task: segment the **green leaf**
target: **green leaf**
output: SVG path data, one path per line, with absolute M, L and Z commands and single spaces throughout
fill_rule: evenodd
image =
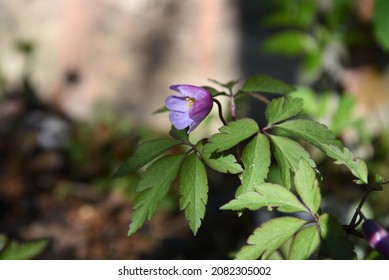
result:
M 162 106 L 162 107 L 158 109 L 153 112 L 151 113 L 154 114 L 155 114 L 167 112 L 170 110 L 165 106 Z
M 223 210 L 231 210 L 240 211 L 246 209 L 253 210 L 257 210 L 263 207 L 267 207 L 270 209 L 275 208 L 279 211 L 289 213 L 300 212 L 304 212 L 307 210 L 304 205 L 300 202 L 294 194 L 282 186 L 270 183 L 264 183 L 254 187 L 254 191 L 249 191 L 244 193 L 231 201 L 225 205 L 220 208 Z
M 304 119 L 297 119 L 295 120 L 291 120 L 275 125 L 279 128 L 286 132 L 289 136 L 301 139 L 315 146 L 324 152 L 325 145 L 332 145 L 342 147 L 341 142 L 336 139 L 334 134 L 324 125 L 312 120 Z
M 7 239 L 6 235 L 2 234 L 0 234 L 0 251 L 5 247 L 7 240 Z
M 262 46 L 263 50 L 269 53 L 279 53 L 285 55 L 292 56 L 309 53 L 314 51 L 318 49 L 317 43 L 314 37 L 309 34 L 296 31 L 287 31 L 283 32 L 280 32 L 268 38 Z
M 245 168 L 244 172 L 239 176 L 242 184 L 236 191 L 236 196 L 237 196 L 245 192 L 253 190 L 255 185 L 259 184 L 264 183 L 268 173 L 271 159 L 270 146 L 269 141 L 265 135 L 258 133 L 256 137 L 254 138 L 248 143 L 243 151 L 241 159 L 244 164 Z
M 386 0 L 375 0 L 374 7 L 373 19 L 374 35 L 376 39 L 382 48 L 386 50 L 389 50 L 389 36 L 388 32 L 389 28 L 389 19 L 388 15 L 389 7 L 389 2 Z
M 319 209 L 321 201 L 321 196 L 319 187 L 318 182 L 316 178 L 316 172 L 312 168 L 309 163 L 304 160 L 300 160 L 298 168 L 295 174 L 295 178 L 294 178 L 296 190 L 304 203 L 310 210 L 314 215 Z
M 268 121 L 268 126 L 285 120 L 297 115 L 302 111 L 303 107 L 303 100 L 299 98 L 287 97 L 288 98 L 280 97 L 282 98 L 273 99 L 266 109 L 266 117 Z
M 292 217 L 281 217 L 272 219 L 265 223 L 255 230 L 253 234 L 249 237 L 247 242 L 248 244 L 240 249 L 236 256 L 236 259 L 248 260 L 249 259 L 253 260 L 259 258 L 266 259 L 277 249 L 281 246 L 296 233 L 296 231 L 302 227 L 307 221 Z
M 260 130 L 257 124 L 254 120 L 246 118 L 247 119 L 240 119 L 236 121 L 233 121 L 222 127 L 218 130 L 221 132 L 214 135 L 208 139 L 208 143 L 204 147 L 204 152 L 206 153 L 221 152 L 229 149 L 233 147 L 242 141 L 248 138 Z
M 208 196 L 208 186 L 206 170 L 200 159 L 193 153 L 184 160 L 180 173 L 181 189 L 180 209 L 185 211 L 185 216 L 194 235 L 196 234 L 201 224 L 201 222 L 205 214 L 205 208 Z
M 176 139 L 183 142 L 188 143 L 189 143 L 189 136 L 186 129 L 182 129 L 180 130 L 176 129 L 172 124 L 171 129 L 169 132 L 169 135 L 175 139 Z
M 143 174 L 141 179 L 137 187 L 138 194 L 134 201 L 134 210 L 132 214 L 128 235 L 130 235 L 137 231 L 143 224 L 147 216 L 149 220 L 150 220 L 156 209 L 158 204 L 162 201 L 176 177 L 182 161 L 184 157 L 184 154 L 176 154 L 174 155 L 169 155 L 161 158 L 151 164 Z
M 355 259 L 356 255 L 354 251 L 353 245 L 347 238 L 347 233 L 343 229 L 340 223 L 333 217 L 327 214 L 324 214 L 319 217 L 318 221 L 320 228 L 320 236 L 323 244 L 325 256 L 336 259 Z
M 275 157 L 278 163 L 280 170 L 281 179 L 284 185 L 289 189 L 292 184 L 291 172 L 296 172 L 298 168 L 298 165 L 301 159 L 305 160 L 311 165 L 309 166 L 315 167 L 315 163 L 310 158 L 309 154 L 301 145 L 294 141 L 288 138 L 274 135 L 269 135 L 270 139 L 272 143 L 273 148 Z
M 126 175 L 131 172 L 135 171 L 140 168 L 147 164 L 154 159 L 166 151 L 177 145 L 182 144 L 181 142 L 176 140 L 170 139 L 154 139 L 156 140 L 147 141 L 142 144 L 138 146 L 133 155 L 129 158 L 127 162 L 121 166 L 119 168 L 113 175 L 112 178 L 117 178 L 122 177 Z
M 250 77 L 245 81 L 241 90 L 243 92 L 262 92 L 269 93 L 286 94 L 291 92 L 295 90 L 295 88 L 294 87 L 283 82 L 266 75 L 256 75 Z
M 296 260 L 303 260 L 307 259 L 315 252 L 319 249 L 320 243 L 320 238 L 318 230 L 316 226 L 310 226 L 303 229 L 296 234 L 294 238 L 290 249 L 290 253 L 287 259 Z
M 42 252 L 47 246 L 48 244 L 48 240 L 39 240 L 35 241 L 32 241 L 20 243 L 21 242 L 11 241 L 0 253 L 0 260 L 27 260 L 32 258 L 36 256 Z
M 329 145 L 323 145 L 324 150 L 328 156 L 336 160 L 334 164 L 342 164 L 346 165 L 352 174 L 363 182 L 367 184 L 368 182 L 368 172 L 367 167 L 365 161 L 359 158 L 354 157 L 350 150 L 345 147 L 342 150 L 337 147 Z
M 242 166 L 238 163 L 237 163 L 236 159 L 233 154 L 219 153 L 208 153 L 204 152 L 204 150 L 203 141 L 199 141 L 196 146 L 196 149 L 200 154 L 205 163 L 211 168 L 221 173 L 225 173 L 236 174 L 240 173 L 243 171 Z

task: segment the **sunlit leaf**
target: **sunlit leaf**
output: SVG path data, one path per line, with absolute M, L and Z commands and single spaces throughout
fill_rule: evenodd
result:
M 294 236 L 292 244 L 289 253 L 288 259 L 297 260 L 303 260 L 307 259 L 315 252 L 319 249 L 320 243 L 320 238 L 317 226 L 310 226 L 305 228 L 300 231 Z
M 199 158 L 192 152 L 184 161 L 180 173 L 181 189 L 180 209 L 185 211 L 186 218 L 189 222 L 189 225 L 194 235 L 196 234 L 201 224 L 201 222 L 205 214 L 205 208 L 208 196 L 208 182 L 205 167 Z
M 336 160 L 335 163 L 338 164 L 342 164 L 346 165 L 352 174 L 363 182 L 367 184 L 368 182 L 368 172 L 367 167 L 365 161 L 361 159 L 356 157 L 345 147 L 342 150 L 337 147 L 330 145 L 323 145 L 324 150 L 328 156 Z
M 147 141 L 142 144 L 138 146 L 133 155 L 129 158 L 127 162 L 121 166 L 119 168 L 113 175 L 112 178 L 118 178 L 126 175 L 131 172 L 135 171 L 150 162 L 157 157 L 168 150 L 177 145 L 182 144 L 181 142 L 176 140 L 170 139 L 157 139 L 155 140 Z
M 279 211 L 288 213 L 299 212 L 305 212 L 306 210 L 305 206 L 300 202 L 294 194 L 282 186 L 270 183 L 264 183 L 254 187 L 254 191 L 249 191 L 242 194 L 235 198 L 225 205 L 220 208 L 223 210 L 233 210 L 238 211 L 246 209 L 253 210 L 257 210 L 263 207 L 266 207 L 270 209 L 275 208 Z
M 321 196 L 319 187 L 318 182 L 316 178 L 316 172 L 312 168 L 309 163 L 304 160 L 300 160 L 298 168 L 295 174 L 295 178 L 294 179 L 295 183 L 295 187 L 299 195 L 304 203 L 311 211 L 314 215 L 319 209 L 321 201 Z
M 286 94 L 295 90 L 296 89 L 292 86 L 285 83 L 280 80 L 271 77 L 266 75 L 255 75 L 246 79 L 241 90 L 241 92 L 256 92 L 269 93 Z
M 336 139 L 334 134 L 324 125 L 312 120 L 304 119 L 298 119 L 294 120 L 289 120 L 282 123 L 275 125 L 279 128 L 286 132 L 289 136 L 303 140 L 313 145 L 324 151 L 325 145 L 332 145 L 342 147 L 341 142 Z
M 273 252 L 281 246 L 296 233 L 296 231 L 302 227 L 307 221 L 292 217 L 282 217 L 280 218 L 274 218 L 263 224 L 258 228 L 254 232 L 247 240 L 248 245 L 242 247 L 236 256 L 236 259 L 251 260 L 257 259 L 259 258 L 263 259 L 267 259 Z
M 142 175 L 142 178 L 137 187 L 138 194 L 134 201 L 134 210 L 132 214 L 128 235 L 130 235 L 137 231 L 143 224 L 147 216 L 150 221 L 158 205 L 163 199 L 168 191 L 172 183 L 176 177 L 182 161 L 184 157 L 184 154 L 176 154 L 174 155 L 170 155 L 163 157 L 152 163 Z
M 297 115 L 302 111 L 303 105 L 303 100 L 299 98 L 286 97 L 286 98 L 283 97 L 279 98 L 273 99 L 266 109 L 266 115 L 268 122 L 268 126 L 285 120 Z
M 244 164 L 245 168 L 244 172 L 240 175 L 241 185 L 237 190 L 236 195 L 237 196 L 245 192 L 253 190 L 254 186 L 263 183 L 267 177 L 268 172 L 271 158 L 269 140 L 264 134 L 258 133 L 256 137 L 251 140 L 246 146 L 242 154 L 241 159 Z
M 219 129 L 220 133 L 214 135 L 208 139 L 208 143 L 204 147 L 204 153 L 221 152 L 227 150 L 233 147 L 242 141 L 248 138 L 254 134 L 259 131 L 259 127 L 255 121 L 251 119 L 240 119 L 236 121 L 233 121 L 224 126 Z
M 315 167 L 315 163 L 311 160 L 308 152 L 298 143 L 288 138 L 274 135 L 270 135 L 270 139 L 273 147 L 275 157 L 277 161 L 280 171 L 281 179 L 284 185 L 289 189 L 292 184 L 292 172 L 296 172 L 299 163 L 301 159 L 305 160 L 311 165 L 309 166 Z
M 197 152 L 198 150 L 200 154 L 206 165 L 215 170 L 222 173 L 227 173 L 234 174 L 241 173 L 243 170 L 242 166 L 239 163 L 238 164 L 234 155 L 221 152 L 222 153 L 208 153 L 204 152 L 204 148 L 202 141 L 200 141 L 196 146 Z

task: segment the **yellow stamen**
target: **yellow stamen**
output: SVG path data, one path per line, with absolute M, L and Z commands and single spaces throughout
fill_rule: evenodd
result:
M 188 104 L 188 109 L 190 109 L 192 105 L 193 105 L 196 100 L 193 98 L 191 98 L 187 97 L 186 100 L 188 102 L 187 106 Z

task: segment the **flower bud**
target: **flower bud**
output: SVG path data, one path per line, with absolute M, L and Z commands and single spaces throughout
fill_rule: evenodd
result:
M 368 242 L 372 248 L 373 248 L 383 255 L 388 256 L 389 256 L 389 235 L 387 231 L 382 225 L 377 222 L 373 220 L 366 220 L 362 225 L 362 232 Z

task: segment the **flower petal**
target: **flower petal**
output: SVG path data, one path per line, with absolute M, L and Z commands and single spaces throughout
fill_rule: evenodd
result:
M 213 104 L 212 98 L 204 97 L 206 98 L 196 100 L 196 101 L 189 110 L 189 115 L 191 119 L 198 121 L 202 121 L 210 112 L 212 110 Z
M 174 111 L 183 112 L 187 112 L 188 110 L 188 102 L 186 101 L 186 97 L 182 97 L 171 95 L 165 99 L 165 104 L 168 109 Z
M 195 98 L 196 100 L 204 98 L 206 96 L 210 95 L 210 93 L 206 90 L 200 87 L 191 85 L 183 84 L 176 84 L 178 85 L 173 85 L 169 87 L 171 89 L 183 95 L 188 97 Z
M 189 113 L 187 112 L 183 112 L 171 111 L 169 115 L 169 118 L 172 124 L 174 125 L 176 129 L 180 130 L 185 128 L 189 126 L 193 123 L 193 120 L 189 117 Z
M 196 127 L 197 129 L 197 126 L 202 122 L 200 121 L 196 122 L 198 121 L 193 121 L 189 128 L 188 133 L 188 134 L 194 130 Z

